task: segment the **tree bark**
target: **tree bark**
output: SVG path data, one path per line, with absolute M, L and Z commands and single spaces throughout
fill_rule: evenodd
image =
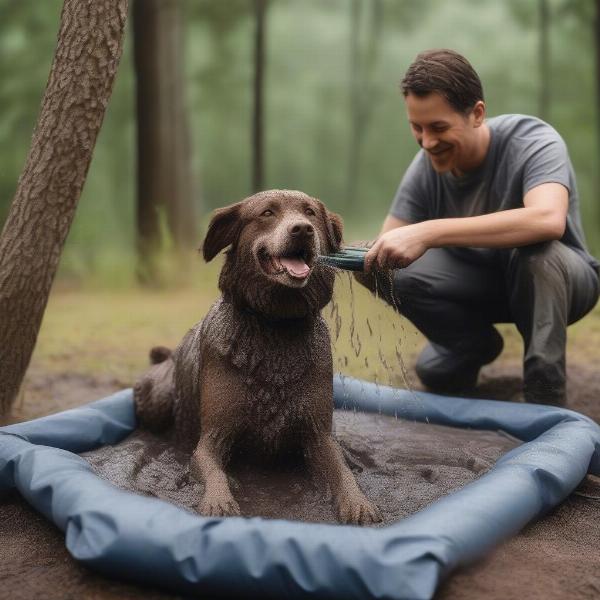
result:
M 550 100 L 551 96 L 550 89 L 551 76 L 550 39 L 550 8 L 547 0 L 538 0 L 539 28 L 539 47 L 538 54 L 540 77 L 539 102 L 539 117 L 548 122 L 550 118 Z
M 597 139 L 598 149 L 600 152 L 600 0 L 595 0 L 594 31 L 595 63 L 596 87 L 596 108 L 597 130 Z
M 264 175 L 264 121 L 263 117 L 264 111 L 264 84 L 265 50 L 265 26 L 266 0 L 255 0 L 255 25 L 254 48 L 254 85 L 253 90 L 254 94 L 252 140 L 252 151 L 253 163 L 252 168 L 253 178 L 252 185 L 255 192 L 263 189 Z
M 183 251 L 197 246 L 195 218 L 193 205 L 188 126 L 184 94 L 181 13 L 181 0 L 134 0 L 133 9 L 134 50 L 136 79 L 137 133 L 137 226 L 138 280 L 145 285 L 155 285 L 158 281 L 156 259 L 165 241 L 162 236 L 167 232 L 176 250 Z
M 16 397 L 31 358 L 63 246 L 73 219 L 112 88 L 122 49 L 123 32 L 127 14 L 127 0 L 64 0 L 57 46 L 32 143 L 0 240 L 0 414 L 6 414 Z
M 358 0 L 352 0 L 350 7 L 350 120 L 350 135 L 346 198 L 347 204 L 350 208 L 356 207 L 361 171 L 362 149 L 374 107 L 374 98 L 372 92 L 372 85 L 373 73 L 378 61 L 382 38 L 381 31 L 383 23 L 383 6 L 381 0 L 373 0 L 369 3 L 364 5 Z M 364 43 L 361 45 L 361 26 L 363 11 L 368 9 L 370 14 L 365 14 L 364 20 L 368 20 Z

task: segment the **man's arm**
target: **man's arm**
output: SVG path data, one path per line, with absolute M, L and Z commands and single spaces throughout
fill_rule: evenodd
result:
M 400 268 L 408 266 L 423 254 L 428 248 L 449 246 L 491 248 L 512 248 L 561 238 L 565 230 L 568 207 L 568 191 L 563 185 L 556 183 L 545 183 L 531 189 L 524 197 L 524 207 L 473 217 L 438 219 L 409 224 L 388 215 L 383 225 L 381 234 L 367 254 L 365 260 L 365 268 L 368 272 L 374 265 L 380 268 Z
M 389 231 L 396 228 L 411 224 L 409 222 L 398 218 L 391 215 L 388 215 L 384 221 L 380 232 L 380 236 Z

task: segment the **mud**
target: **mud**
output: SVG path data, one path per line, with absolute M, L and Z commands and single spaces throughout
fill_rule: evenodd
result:
M 466 430 L 408 422 L 384 416 L 337 411 L 335 417 L 336 436 L 343 447 L 348 461 L 363 490 L 382 509 L 385 523 L 391 523 L 421 509 L 441 496 L 470 482 L 488 469 L 504 453 L 519 443 L 503 433 Z M 136 432 L 116 447 L 105 447 L 83 455 L 100 475 L 123 489 L 157 497 L 193 511 L 202 493 L 202 485 L 190 477 L 188 466 L 189 458 L 172 447 L 167 440 L 145 432 Z M 309 477 L 301 458 L 276 465 L 248 462 L 248 454 L 234 461 L 229 471 L 232 489 L 244 516 L 256 516 L 315 522 L 338 523 L 326 491 Z

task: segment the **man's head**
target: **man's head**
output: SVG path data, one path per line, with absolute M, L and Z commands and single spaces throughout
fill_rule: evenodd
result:
M 434 169 L 439 172 L 453 171 L 457 175 L 479 166 L 485 156 L 490 138 L 486 127 L 481 128 L 485 117 L 485 106 L 481 81 L 470 63 L 461 55 L 451 50 L 428 50 L 418 55 L 407 71 L 401 83 L 412 133 L 419 144 L 428 154 Z

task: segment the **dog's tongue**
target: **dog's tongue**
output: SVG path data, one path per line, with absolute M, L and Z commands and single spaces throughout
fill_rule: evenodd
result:
M 301 258 L 291 257 L 281 257 L 279 260 L 288 272 L 288 273 L 294 277 L 301 278 L 307 277 L 310 271 L 310 267 Z

